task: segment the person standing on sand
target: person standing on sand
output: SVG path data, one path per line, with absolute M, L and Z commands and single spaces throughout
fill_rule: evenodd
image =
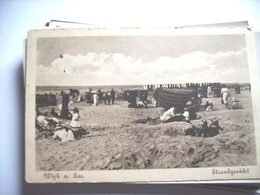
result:
M 228 97 L 228 89 L 227 86 L 226 88 L 224 84 L 222 89 L 221 90 L 222 98 L 224 105 L 225 103 L 226 108 L 228 108 L 228 101 L 227 103 Z
M 109 90 L 107 93 L 108 106 L 109 105 L 110 105 L 111 98 L 111 94 Z
M 71 127 L 76 128 L 81 128 L 81 123 L 79 121 L 80 117 L 78 108 L 76 106 L 73 111 L 74 112 L 72 118 L 70 125 Z
M 103 99 L 105 106 L 107 103 L 107 92 L 105 90 L 103 93 Z
M 98 102 L 99 98 L 97 94 L 96 93 L 93 95 L 94 105 L 94 106 L 98 106 Z
M 115 92 L 113 88 L 110 93 L 111 93 L 111 96 L 112 104 L 114 104 L 115 98 Z

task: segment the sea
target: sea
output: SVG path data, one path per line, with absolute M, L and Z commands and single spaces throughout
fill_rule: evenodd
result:
M 71 89 L 76 89 L 80 91 L 89 91 L 90 89 L 93 90 L 98 90 L 100 89 L 102 91 L 114 89 L 115 90 L 119 90 L 136 89 L 143 89 L 143 85 L 105 85 L 101 86 L 36 86 L 36 93 L 39 92 L 59 92 L 63 90 L 63 91 Z

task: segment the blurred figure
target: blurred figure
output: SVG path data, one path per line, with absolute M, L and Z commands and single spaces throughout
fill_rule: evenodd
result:
M 213 103 L 209 103 L 207 100 L 205 106 L 207 112 L 214 110 L 213 109 Z
M 99 101 L 99 97 L 98 97 L 97 93 L 94 93 L 93 97 L 94 105 L 94 106 L 98 106 Z
M 107 97 L 108 105 L 110 105 L 111 99 L 111 94 L 109 90 L 107 93 Z
M 52 108 L 51 111 L 51 113 L 50 113 L 53 117 L 58 118 L 58 114 L 56 113 L 55 108 Z
M 190 114 L 187 107 L 184 108 L 183 118 L 184 116 L 184 121 L 189 122 L 190 122 Z
M 113 105 L 115 100 L 116 95 L 114 89 L 112 89 L 110 93 L 111 93 L 111 99 Z
M 239 109 L 240 107 L 238 102 L 240 101 L 238 100 L 234 97 L 233 96 L 231 103 L 230 109 Z
M 227 102 L 228 98 L 228 89 L 227 86 L 226 88 L 224 84 L 222 90 L 221 88 L 222 99 L 223 105 L 224 103 L 227 109 L 228 107 L 228 100 Z
M 107 91 L 103 92 L 103 99 L 105 106 L 107 103 L 107 92 L 105 92 Z

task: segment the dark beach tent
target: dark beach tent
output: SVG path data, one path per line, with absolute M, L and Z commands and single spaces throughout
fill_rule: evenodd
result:
M 174 107 L 178 110 L 183 110 L 186 104 L 192 97 L 197 98 L 197 90 L 191 89 L 186 89 L 174 88 L 170 89 L 162 88 L 158 88 L 154 90 L 153 96 L 158 106 L 165 108 L 163 109 L 168 109 L 172 107 Z
M 52 94 L 48 94 L 40 95 L 42 94 L 37 94 L 36 97 L 36 105 L 39 106 L 47 106 L 56 105 L 57 100 L 56 99 L 56 95 Z

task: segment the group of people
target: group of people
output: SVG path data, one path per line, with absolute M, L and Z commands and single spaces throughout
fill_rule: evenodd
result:
M 68 124 L 63 123 L 60 119 L 60 115 L 56 112 L 54 108 L 53 107 L 50 113 L 47 112 L 43 114 L 37 109 L 36 112 L 36 127 L 38 127 L 40 131 L 47 133 L 47 135 L 52 135 L 52 140 L 59 139 L 63 142 L 68 141 L 72 141 L 81 136 L 83 128 L 80 122 L 80 116 L 79 111 L 77 107 L 76 106 L 73 110 L 73 114 L 70 115 L 72 115 L 71 122 Z
M 236 99 L 236 97 L 232 97 L 231 103 L 229 104 L 228 102 L 229 92 L 228 88 L 224 85 L 222 89 L 221 90 L 222 97 L 221 98 L 221 103 L 224 104 L 227 109 L 240 109 L 241 106 L 239 104 L 239 100 Z
M 161 121 L 164 122 L 181 121 L 191 122 L 190 121 L 190 120 L 197 119 L 197 113 L 196 115 L 197 109 L 197 107 L 194 98 L 192 97 L 186 104 L 183 109 L 183 112 L 177 112 L 176 108 L 174 107 L 172 107 L 166 111 L 164 113 L 160 118 Z M 180 110 L 179 108 L 178 110 Z
M 171 108 L 164 112 L 162 116 L 160 118 L 161 121 L 164 122 L 181 121 L 191 122 L 190 121 L 190 114 L 187 107 L 184 108 L 184 112 L 182 113 L 176 113 L 175 108 L 176 107 L 171 107 Z
M 114 104 L 115 102 L 116 97 L 116 93 L 114 89 L 109 90 L 107 91 L 103 91 L 103 93 L 100 89 L 97 91 L 93 91 L 90 93 L 94 94 L 92 96 L 94 106 L 98 106 L 101 101 L 102 103 L 102 100 L 105 105 L 107 105 Z

